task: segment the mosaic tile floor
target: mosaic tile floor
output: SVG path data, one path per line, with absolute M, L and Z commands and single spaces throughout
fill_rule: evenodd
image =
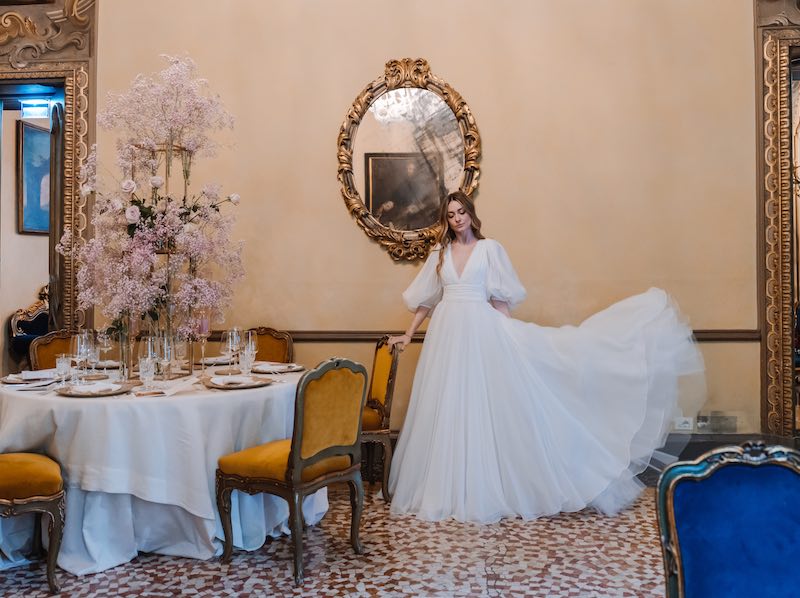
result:
M 349 502 L 345 488 L 330 491 L 331 510 L 319 525 L 308 530 L 305 543 L 305 585 L 299 590 L 292 584 L 290 544 L 288 538 L 273 540 L 254 553 L 235 552 L 231 564 L 154 555 L 142 555 L 129 564 L 94 575 L 77 578 L 59 570 L 63 596 L 269 596 L 447 596 L 626 597 L 663 596 L 663 574 L 654 507 L 653 489 L 649 487 L 634 506 L 613 519 L 588 511 L 529 522 L 511 519 L 489 526 L 450 522 L 428 523 L 412 517 L 392 517 L 373 485 L 369 490 L 360 534 L 367 553 L 359 558 L 349 547 Z M 47 596 L 43 564 L 37 564 L 0 573 L 0 596 Z

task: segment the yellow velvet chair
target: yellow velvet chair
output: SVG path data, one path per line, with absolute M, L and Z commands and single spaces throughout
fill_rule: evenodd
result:
M 36 338 L 31 342 L 29 350 L 30 361 L 32 370 L 49 369 L 56 367 L 56 356 L 61 353 L 68 354 L 71 352 L 71 343 L 72 333 L 63 329 Z
M 361 474 L 361 422 L 366 396 L 367 372 L 363 365 L 341 358 L 331 358 L 305 373 L 300 380 L 296 391 L 293 434 L 291 438 L 271 442 L 220 457 L 216 474 L 216 499 L 224 533 L 224 549 L 222 560 L 226 563 L 232 555 L 231 492 L 236 489 L 250 494 L 267 493 L 283 497 L 289 504 L 289 521 L 294 551 L 294 579 L 297 586 L 303 583 L 303 523 L 302 504 L 303 498 L 332 483 L 345 481 L 349 484 L 352 513 L 350 538 L 353 549 L 360 555 L 363 550 L 358 536 L 364 496 Z
M 259 327 L 251 329 L 257 333 L 258 345 L 257 360 L 287 363 L 293 362 L 293 340 L 290 334 L 285 331 L 279 331 L 269 327 Z
M 368 399 L 363 413 L 362 434 L 362 442 L 366 443 L 379 444 L 383 447 L 384 462 L 382 476 L 382 495 L 385 501 L 389 502 L 391 498 L 388 488 L 388 483 L 392 457 L 392 440 L 397 435 L 390 430 L 391 407 L 398 363 L 399 352 L 396 345 L 388 346 L 388 335 L 381 338 L 376 344 Z
M 41 539 L 39 533 L 41 516 L 45 514 L 49 517 L 48 529 L 49 533 L 49 543 L 47 559 L 47 579 L 51 593 L 57 593 L 60 589 L 55 574 L 56 562 L 63 534 L 65 508 L 63 482 L 59 465 L 51 459 L 43 455 L 28 453 L 8 453 L 0 455 L 0 517 L 6 518 L 27 513 L 37 513 L 39 517 L 36 527 L 37 532 L 34 538 L 34 545 L 39 547 Z

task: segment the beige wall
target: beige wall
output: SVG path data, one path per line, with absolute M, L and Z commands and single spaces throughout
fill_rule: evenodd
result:
M 753 10 L 751 0 L 586 1 L 446 0 L 371 1 L 243 0 L 221 4 L 207 0 L 103 0 L 99 7 L 98 94 L 100 109 L 106 92 L 125 88 L 136 74 L 161 69 L 159 54 L 189 54 L 240 122 L 227 151 L 196 169 L 195 184 L 214 179 L 242 196 L 236 233 L 246 240 L 246 280 L 238 291 L 229 322 L 247 325 L 263 323 L 286 329 L 404 329 L 409 318 L 398 297 L 417 271 L 414 265 L 395 263 L 362 233 L 345 210 L 336 181 L 335 140 L 345 112 L 359 91 L 381 73 L 386 59 L 421 56 L 468 100 L 481 131 L 484 152 L 478 206 L 486 234 L 504 243 L 530 293 L 515 315 L 549 325 L 575 323 L 618 299 L 656 284 L 674 295 L 696 328 L 757 328 Z M 743 419 L 758 427 L 758 346 L 733 344 L 705 348 L 714 405 L 746 412 Z M 312 361 L 331 352 L 369 359 L 369 346 L 345 344 L 300 346 L 297 357 Z M 100 131 L 101 158 L 113 166 L 111 135 Z M 403 366 L 406 393 L 415 357 L 407 353 Z
M 1 366 L 3 375 L 17 370 L 6 348 L 8 319 L 16 309 L 29 306 L 37 299 L 40 288 L 47 284 L 49 275 L 48 254 L 48 237 L 39 235 L 19 235 L 17 230 L 16 161 L 16 121 L 20 119 L 21 111 L 2 111 L 2 145 L 0 149 L 0 312 L 3 316 L 3 330 L 0 336 L 0 353 L 3 357 Z M 42 121 L 37 119 L 31 121 L 43 126 L 49 126 L 46 120 Z

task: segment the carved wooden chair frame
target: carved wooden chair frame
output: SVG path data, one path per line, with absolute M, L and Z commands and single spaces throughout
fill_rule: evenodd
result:
M 372 408 L 381 413 L 381 429 L 362 431 L 361 439 L 363 443 L 380 444 L 383 448 L 382 496 L 387 503 L 392 499 L 388 489 L 389 476 L 393 452 L 392 441 L 397 438 L 397 433 L 390 429 L 391 408 L 398 363 L 400 353 L 396 344 L 390 348 L 392 359 L 386 389 L 385 403 L 381 403 L 374 399 L 369 399 L 366 406 Z M 369 383 L 371 384 L 374 379 L 376 358 L 379 350 L 388 343 L 389 336 L 385 335 L 379 339 L 376 345 L 372 372 Z
M 65 494 L 62 489 L 58 493 L 46 496 L 36 496 L 23 499 L 14 499 L 10 500 L 0 499 L 0 518 L 6 518 L 31 513 L 37 514 L 34 536 L 34 553 L 41 553 L 41 536 L 40 532 L 41 518 L 44 514 L 48 516 L 48 528 L 49 542 L 46 566 L 48 584 L 51 593 L 58 593 L 60 588 L 55 571 L 59 551 L 63 535 L 65 516 Z
M 31 369 L 36 370 L 40 369 L 40 365 L 38 355 L 38 350 L 40 346 L 49 344 L 57 339 L 71 338 L 72 334 L 69 330 L 61 329 L 36 338 L 31 343 L 29 350 L 29 357 L 31 365 Z
M 296 392 L 293 433 L 286 477 L 283 481 L 261 478 L 248 478 L 232 474 L 225 474 L 218 468 L 216 472 L 216 499 L 224 533 L 224 547 L 222 562 L 228 562 L 232 556 L 233 540 L 231 517 L 231 491 L 236 490 L 250 494 L 267 493 L 285 498 L 289 505 L 289 520 L 294 550 L 294 580 L 298 586 L 303 584 L 303 521 L 302 506 L 303 498 L 332 483 L 348 482 L 352 512 L 350 536 L 351 544 L 356 554 L 363 554 L 363 549 L 359 536 L 359 529 L 364 500 L 364 492 L 361 474 L 361 416 L 365 403 L 367 388 L 367 372 L 363 365 L 344 358 L 333 358 L 323 362 L 316 368 L 305 373 L 299 383 Z M 359 427 L 355 442 L 351 445 L 329 447 L 306 459 L 301 458 L 303 434 L 305 391 L 310 382 L 320 379 L 328 372 L 345 368 L 363 376 L 364 380 L 359 416 Z M 302 473 L 305 468 L 333 456 L 351 456 L 351 465 L 347 469 L 324 475 L 306 482 L 302 481 Z

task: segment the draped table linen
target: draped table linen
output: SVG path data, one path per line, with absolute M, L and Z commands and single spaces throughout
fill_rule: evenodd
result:
M 51 392 L 26 392 L 0 387 L 0 452 L 41 451 L 61 463 L 66 485 L 66 526 L 58 563 L 61 568 L 78 575 L 101 571 L 129 561 L 140 551 L 207 559 L 221 553 L 222 529 L 216 509 L 214 478 L 219 456 L 292 435 L 295 390 L 300 374 L 289 374 L 270 386 L 253 389 L 214 391 L 197 386 L 170 396 L 135 397 L 129 394 L 102 398 L 66 398 Z M 288 503 L 271 495 L 249 495 L 233 492 L 232 515 L 235 547 L 254 551 L 270 536 L 287 533 Z M 21 550 L 30 541 L 32 520 L 31 516 L 0 520 L 0 568 L 25 563 Z M 309 524 L 317 523 L 328 509 L 326 489 L 322 489 L 304 501 L 304 514 Z M 187 384 L 179 380 L 169 384 Z

